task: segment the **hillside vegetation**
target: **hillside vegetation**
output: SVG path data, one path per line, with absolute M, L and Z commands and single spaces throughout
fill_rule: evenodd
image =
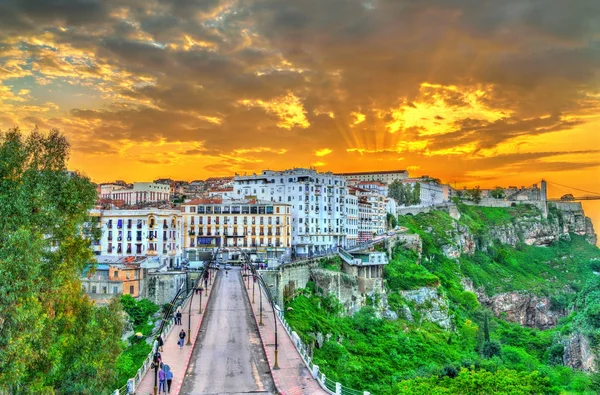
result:
M 600 343 L 600 278 L 593 273 L 599 270 L 600 251 L 577 234 L 546 247 L 529 246 L 522 243 L 513 246 L 485 241 L 490 229 L 519 221 L 540 221 L 539 211 L 529 205 L 503 209 L 460 206 L 461 218 L 458 223 L 447 214 L 439 211 L 399 218 L 399 224 L 420 235 L 423 244 L 421 262 L 417 264 L 417 252 L 398 247 L 385 271 L 388 308 L 396 312 L 400 318 L 396 320 L 381 319 L 381 295 L 372 295 L 372 306 L 367 306 L 352 316 L 345 315 L 339 302 L 332 296 L 325 296 L 311 283 L 287 303 L 286 318 L 306 343 L 313 344 L 313 360 L 328 377 L 348 387 L 377 394 L 481 394 L 500 393 L 521 394 L 598 393 L 600 389 L 600 375 L 581 372 L 562 365 L 566 338 L 575 333 L 585 334 L 596 352 Z M 555 328 L 544 330 L 523 327 L 495 316 L 480 304 L 475 294 L 465 290 L 465 279 L 470 279 L 474 287 L 489 295 L 510 291 L 525 291 L 537 295 L 551 297 L 553 308 L 567 312 Z M 422 287 L 436 287 L 448 304 L 453 330 L 447 331 L 421 317 L 426 306 L 418 306 L 403 297 L 401 291 L 418 289 Z M 472 234 L 477 243 L 475 252 L 451 259 L 445 255 L 442 247 L 455 241 L 457 227 Z M 320 335 L 325 338 L 320 348 L 316 339 Z

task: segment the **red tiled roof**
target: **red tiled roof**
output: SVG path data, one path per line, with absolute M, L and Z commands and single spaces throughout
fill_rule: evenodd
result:
M 222 198 L 218 197 L 214 198 L 202 198 L 194 199 L 188 202 L 186 202 L 182 205 L 188 205 L 209 204 L 221 204 L 222 202 Z

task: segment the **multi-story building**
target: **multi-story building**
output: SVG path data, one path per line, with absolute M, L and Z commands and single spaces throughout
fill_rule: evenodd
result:
M 418 182 L 420 190 L 420 206 L 431 206 L 441 204 L 445 202 L 445 196 L 447 196 L 442 185 L 435 182 L 429 182 L 422 179 L 406 179 L 401 182 L 405 185 L 409 185 L 413 190 Z
M 371 234 L 378 235 L 385 233 L 386 229 L 387 207 L 386 208 L 387 196 L 368 190 L 356 187 L 350 187 L 349 189 L 351 194 L 354 194 L 360 198 L 365 198 L 366 200 L 371 206 L 370 210 L 371 214 L 370 224 L 371 228 Z
M 372 220 L 374 211 L 372 205 L 368 202 L 368 198 L 365 196 L 358 197 L 358 235 L 357 242 L 360 244 L 372 240 L 373 236 Z
M 219 198 L 191 200 L 183 204 L 184 230 L 185 237 L 184 248 L 188 249 L 209 247 L 238 248 L 265 253 L 267 258 L 281 258 L 289 254 L 291 246 L 291 208 L 290 204 L 268 201 L 262 201 L 254 199 L 224 200 Z
M 388 185 L 380 181 L 357 181 L 353 186 L 373 192 L 384 196 L 388 196 Z
M 99 198 L 120 201 L 127 205 L 133 205 L 148 202 L 154 202 L 169 201 L 171 187 L 167 184 L 163 184 L 148 182 L 135 182 L 131 188 L 126 186 L 111 184 L 104 184 L 100 186 Z
M 355 246 L 358 242 L 359 211 L 359 204 L 357 195 L 348 194 L 345 197 L 345 229 L 346 237 L 344 247 L 349 248 Z
M 407 170 L 391 170 L 387 171 L 360 172 L 344 173 L 339 173 L 335 175 L 341 176 L 348 180 L 353 179 L 360 181 L 380 181 L 384 183 L 389 184 L 396 180 L 401 181 L 409 177 Z
M 136 298 L 140 297 L 143 291 L 146 271 L 141 264 L 146 258 L 122 257 L 97 257 L 98 263 L 95 265 L 93 273 L 87 272 L 81 280 L 83 289 L 90 297 L 100 303 L 105 303 L 115 296 L 121 294 L 130 295 Z
M 166 264 L 170 267 L 179 267 L 182 259 L 182 231 L 183 227 L 181 210 L 152 209 L 128 210 L 100 210 L 100 225 L 102 233 L 98 249 L 95 245 L 95 253 L 99 255 L 116 257 L 133 256 L 148 256 L 153 257 L 161 264 Z M 92 210 L 92 215 L 97 215 L 96 210 Z
M 328 252 L 334 250 L 345 243 L 345 210 L 346 180 L 342 177 L 327 173 L 319 173 L 312 169 L 295 168 L 290 170 L 280 171 L 265 170 L 260 174 L 234 177 L 234 194 L 239 197 L 253 197 L 274 202 L 290 204 L 292 220 L 292 248 L 294 256 L 304 256 Z

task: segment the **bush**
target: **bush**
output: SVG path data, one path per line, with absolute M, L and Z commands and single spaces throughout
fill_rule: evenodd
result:
M 488 341 L 483 343 L 482 351 L 482 355 L 486 358 L 491 358 L 495 356 L 501 356 L 501 347 L 499 343 L 492 341 Z

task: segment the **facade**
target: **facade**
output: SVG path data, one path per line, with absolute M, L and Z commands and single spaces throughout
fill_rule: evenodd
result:
M 363 199 L 371 206 L 368 210 L 371 216 L 369 221 L 371 234 L 374 235 L 380 235 L 386 232 L 387 206 L 387 196 L 361 188 L 351 187 L 350 192 Z M 362 230 L 366 232 L 366 229 Z
M 401 181 L 409 177 L 408 170 L 392 170 L 388 171 L 361 172 L 345 173 L 339 173 L 335 175 L 343 177 L 346 179 L 355 179 L 359 181 L 379 181 L 388 184 L 392 183 L 394 181 Z
M 132 205 L 148 202 L 154 202 L 169 201 L 171 192 L 171 188 L 169 184 L 164 184 L 149 182 L 135 182 L 131 188 L 125 186 L 114 184 L 105 184 L 100 186 L 100 192 L 99 197 L 102 199 L 116 200 L 121 201 L 125 204 Z
M 357 195 L 347 194 L 345 198 L 345 228 L 346 238 L 343 247 L 348 248 L 354 247 L 358 242 L 359 213 L 359 203 Z
M 406 185 L 410 185 L 413 189 L 417 182 L 420 186 L 420 198 L 421 202 L 418 206 L 431 206 L 435 205 L 442 204 L 447 201 L 444 197 L 448 195 L 444 191 L 444 187 L 440 184 L 432 182 L 426 182 L 421 179 L 408 179 L 401 182 Z
M 371 223 L 373 215 L 373 208 L 371 204 L 366 196 L 361 196 L 363 197 L 358 197 L 358 234 L 357 241 L 359 244 L 371 241 L 373 238 L 373 232 Z
M 280 258 L 289 254 L 291 247 L 291 206 L 283 203 L 252 199 L 226 200 L 218 198 L 193 200 L 183 204 L 184 231 L 185 237 L 184 247 L 187 251 L 191 249 L 221 247 L 219 248 L 235 247 L 265 253 L 267 258 Z
M 142 295 L 144 287 L 144 282 L 146 278 L 146 271 L 142 266 L 141 262 L 145 258 L 137 259 L 130 257 L 125 258 L 101 256 L 97 258 L 98 263 L 95 267 L 94 273 L 88 273 L 81 279 L 84 292 L 93 299 L 100 303 L 107 302 L 112 298 L 119 295 L 130 295 L 137 298 Z
M 99 254 L 111 257 L 142 256 L 156 257 L 159 264 L 166 264 L 170 267 L 179 267 L 182 260 L 182 231 L 183 227 L 181 211 L 151 208 L 136 210 L 99 210 L 101 232 Z M 96 214 L 93 209 L 92 214 Z
M 346 180 L 342 177 L 329 173 L 319 173 L 312 169 L 295 168 L 290 170 L 280 171 L 265 170 L 260 174 L 255 174 L 248 176 L 235 176 L 234 181 L 234 193 L 238 198 L 252 197 L 279 203 L 286 203 L 290 205 L 292 221 L 292 253 L 296 256 L 306 256 L 323 253 L 334 250 L 345 243 L 345 210 Z
M 353 186 L 363 189 L 385 196 L 388 196 L 388 188 L 387 184 L 384 183 L 379 181 L 359 181 Z

